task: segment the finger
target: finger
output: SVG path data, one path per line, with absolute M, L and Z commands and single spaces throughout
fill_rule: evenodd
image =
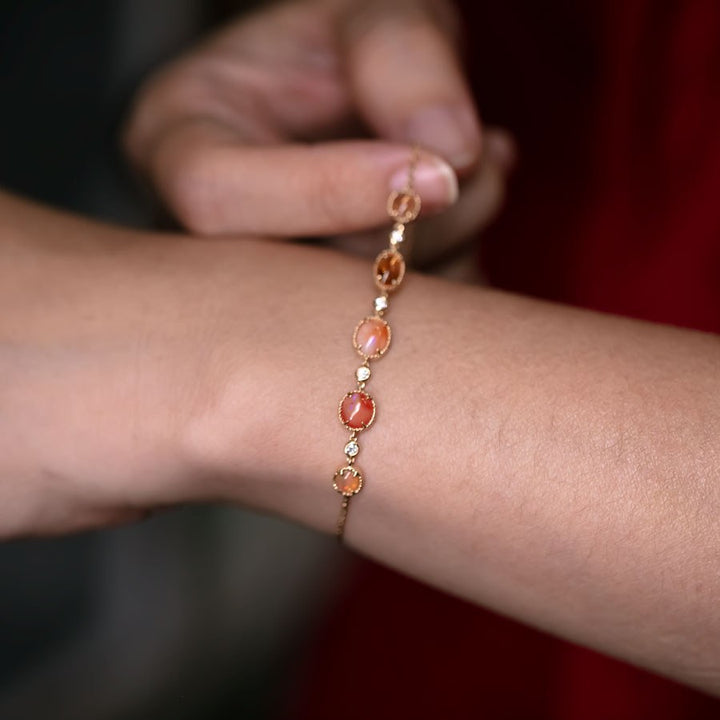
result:
M 338 142 L 315 144 L 244 145 L 235 130 L 210 119 L 195 118 L 167 130 L 150 155 L 149 170 L 161 195 L 183 224 L 192 231 L 210 235 L 235 233 L 280 236 L 329 235 L 366 229 L 387 222 L 386 201 L 390 190 L 403 188 L 407 181 L 411 148 L 399 144 L 371 141 Z M 415 170 L 415 186 L 422 199 L 426 214 L 445 208 L 457 200 L 457 181 L 451 167 L 438 157 L 422 151 Z
M 513 138 L 505 131 L 493 129 L 485 131 L 482 159 L 478 170 L 464 185 L 459 200 L 450 211 L 419 224 L 412 252 L 413 264 L 419 269 L 428 271 L 451 260 L 456 254 L 456 250 L 469 242 L 476 243 L 480 232 L 489 226 L 500 214 L 505 200 L 508 179 L 514 164 L 515 151 Z
M 468 87 L 463 75 L 451 33 L 429 8 L 450 7 L 445 3 L 414 0 L 367 0 L 361 4 L 353 3 L 343 17 L 342 30 L 346 52 L 347 66 L 359 108 L 370 125 L 383 137 L 417 144 L 444 157 L 458 171 L 465 171 L 476 164 L 480 155 L 480 125 Z
M 272 4 L 229 25 L 194 49 L 152 75 L 139 90 L 127 119 L 123 135 L 124 148 L 133 165 L 143 174 L 147 174 L 150 152 L 170 129 L 196 118 L 212 118 L 234 130 L 243 143 L 259 145 L 283 142 L 291 138 L 308 141 L 326 137 L 349 120 L 350 101 L 336 49 L 334 14 L 319 2 L 285 2 Z
M 451 259 L 457 254 L 458 250 L 469 243 L 477 244 L 478 234 L 493 222 L 501 210 L 505 197 L 507 176 L 495 163 L 483 162 L 482 167 L 467 185 L 460 200 L 449 214 L 443 217 L 429 218 L 427 222 L 418 228 L 412 248 L 412 259 L 414 267 L 420 270 L 431 272 Z
M 483 152 L 480 164 L 474 174 L 463 183 L 458 202 L 444 213 L 425 219 L 414 227 L 408 251 L 413 266 L 420 270 L 436 272 L 441 265 L 444 273 L 445 265 L 455 261 L 458 255 L 468 256 L 463 250 L 469 245 L 476 247 L 477 234 L 492 223 L 501 211 L 506 194 L 508 178 L 514 166 L 516 153 L 514 140 L 507 131 L 497 128 L 489 128 L 484 133 Z M 387 246 L 387 232 L 377 231 L 361 235 L 347 235 L 333 239 L 332 244 L 339 249 L 366 257 L 372 257 Z

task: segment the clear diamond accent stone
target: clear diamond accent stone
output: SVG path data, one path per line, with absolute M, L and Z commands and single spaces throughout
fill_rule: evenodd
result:
M 356 377 L 359 382 L 365 382 L 370 378 L 371 374 L 370 368 L 366 366 L 362 366 L 357 369 L 356 373 Z
M 390 240 L 393 245 L 398 245 L 404 241 L 404 227 L 398 226 L 393 229 L 390 236 Z
M 388 305 L 388 299 L 384 296 L 379 296 L 374 300 L 375 312 L 381 312 L 387 309 Z
M 349 441 L 345 447 L 345 454 L 349 457 L 356 457 L 359 451 L 359 447 L 358 443 L 354 441 Z

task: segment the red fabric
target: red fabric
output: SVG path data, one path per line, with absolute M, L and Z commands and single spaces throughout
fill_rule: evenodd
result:
M 384 720 L 392 718 L 418 720 L 585 720 L 716 720 L 720 715 L 720 703 L 635 668 L 561 641 L 438 592 L 367 561 L 360 561 L 355 574 L 315 642 L 296 681 L 297 690 L 283 716 L 289 720 Z
M 465 2 L 476 94 L 486 121 L 509 127 L 519 140 L 520 160 L 506 213 L 484 240 L 483 257 L 486 272 L 496 286 L 601 310 L 720 332 L 720 4 L 715 0 L 626 0 L 619 2 L 508 0 L 478 3 Z M 301 692 L 287 716 L 297 720 L 389 718 L 488 718 L 494 720 L 708 720 L 720 717 L 720 702 L 618 662 L 549 637 L 453 599 L 364 561 L 309 658 Z

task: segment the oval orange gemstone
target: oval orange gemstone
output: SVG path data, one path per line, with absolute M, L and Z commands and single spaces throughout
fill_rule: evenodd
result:
M 347 427 L 354 430 L 361 430 L 367 428 L 373 421 L 375 413 L 375 404 L 372 398 L 366 393 L 357 391 L 349 393 L 345 396 L 341 402 L 339 411 L 341 422 Z
M 360 354 L 366 358 L 375 358 L 379 357 L 385 353 L 389 346 L 391 334 L 389 325 L 383 320 L 377 317 L 367 317 L 356 328 L 353 340 L 355 348 Z
M 407 190 L 392 192 L 388 199 L 387 209 L 390 216 L 399 222 L 404 224 L 412 221 L 419 215 L 422 205 L 420 196 L 417 193 Z
M 378 287 L 383 290 L 390 291 L 396 288 L 402 280 L 405 272 L 405 263 L 403 257 L 399 252 L 392 250 L 388 250 L 381 252 L 376 259 L 374 268 L 375 280 Z
M 336 490 L 344 495 L 352 495 L 358 493 L 362 486 L 362 475 L 357 471 L 350 467 L 346 466 L 338 470 L 334 477 L 334 485 Z

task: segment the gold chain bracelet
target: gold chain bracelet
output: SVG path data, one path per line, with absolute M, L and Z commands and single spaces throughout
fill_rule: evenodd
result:
M 387 202 L 387 211 L 394 223 L 389 235 L 389 246 L 376 257 L 373 268 L 374 282 L 380 293 L 374 300 L 373 315 L 367 316 L 356 326 L 352 340 L 354 348 L 363 359 L 355 374 L 357 384 L 355 389 L 347 393 L 338 404 L 338 416 L 341 423 L 351 433 L 344 449 L 346 463 L 337 469 L 333 477 L 333 487 L 343 498 L 337 525 L 337 539 L 342 542 L 344 535 L 350 500 L 364 487 L 364 477 L 355 462 L 360 449 L 358 438 L 359 433 L 371 426 L 375 419 L 376 407 L 374 399 L 364 390 L 372 374 L 369 362 L 383 357 L 389 348 L 392 334 L 384 315 L 388 311 L 390 295 L 401 285 L 405 272 L 405 260 L 400 250 L 406 239 L 406 226 L 418 217 L 421 207 L 421 200 L 414 188 L 414 175 L 419 151 L 415 147 L 411 159 L 406 186 L 402 189 L 392 191 Z

